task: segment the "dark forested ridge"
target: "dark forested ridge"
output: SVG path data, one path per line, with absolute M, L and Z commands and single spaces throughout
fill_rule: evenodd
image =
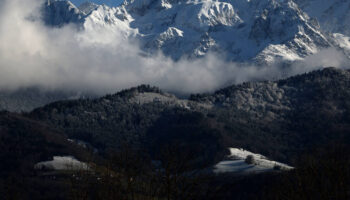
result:
M 193 95 L 187 100 L 179 99 L 172 95 L 162 92 L 157 88 L 146 86 L 142 86 L 97 99 L 89 100 L 88 99 L 57 102 L 35 110 L 27 115 L 31 118 L 43 121 L 66 133 L 71 137 L 89 142 L 99 149 L 116 148 L 125 142 L 136 147 L 147 148 L 153 147 L 149 151 L 157 151 L 160 143 L 172 140 L 180 141 L 185 145 L 193 146 L 193 142 L 199 146 L 210 140 L 214 146 L 209 148 L 211 153 L 217 151 L 218 155 L 222 155 L 223 148 L 230 147 L 242 147 L 271 157 L 278 160 L 289 162 L 302 151 L 312 146 L 326 143 L 330 140 L 349 139 L 350 101 L 350 75 L 348 71 L 330 68 L 309 73 L 274 82 L 253 82 L 229 87 L 218 91 L 213 94 Z
M 267 199 L 279 199 L 293 188 L 296 196 L 290 195 L 292 199 L 311 199 L 320 194 L 309 192 L 312 197 L 303 195 L 303 190 L 298 186 L 311 184 L 310 189 L 328 187 L 313 182 L 312 170 L 325 174 L 316 181 L 335 186 L 325 192 L 325 198 L 338 195 L 336 199 L 342 199 L 348 195 L 349 178 L 348 157 L 350 137 L 350 71 L 328 68 L 282 80 L 245 83 L 228 87 L 211 94 L 200 94 L 192 95 L 187 99 L 180 99 L 157 88 L 144 85 L 95 99 L 86 99 L 59 101 L 34 110 L 30 113 L 16 114 L 5 112 L 0 113 L 0 143 L 1 177 L 0 186 L 10 185 L 12 187 L 1 187 L 0 192 L 13 194 L 15 189 L 30 195 L 37 195 L 46 186 L 59 188 L 62 192 L 60 197 L 51 193 L 57 199 L 67 199 L 68 196 L 87 195 L 91 199 L 253 199 L 259 197 Z M 293 165 L 297 168 L 291 172 L 244 176 L 230 175 L 205 175 L 191 174 L 200 169 L 206 169 L 224 158 L 228 154 L 227 147 L 244 148 Z M 95 173 L 83 173 L 73 180 L 66 173 L 53 176 L 33 170 L 33 165 L 39 161 L 48 160 L 57 155 L 71 155 L 82 161 L 93 163 Z M 89 148 L 83 148 L 67 139 L 84 142 Z M 25 185 L 46 181 L 32 190 Z M 21 181 L 19 177 L 24 177 L 23 187 L 13 186 Z M 46 192 L 42 197 L 52 197 Z M 276 189 L 281 193 L 272 193 Z M 96 186 L 96 190 L 88 189 Z M 342 184 L 335 184 L 341 180 Z

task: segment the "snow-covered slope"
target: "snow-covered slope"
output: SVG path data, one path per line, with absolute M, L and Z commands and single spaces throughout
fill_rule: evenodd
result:
M 37 163 L 34 167 L 36 169 L 63 170 L 89 170 L 89 168 L 87 164 L 79 161 L 73 157 L 69 156 L 54 156 L 52 161 L 45 161 Z
M 295 61 L 330 45 L 328 40 L 319 29 L 318 24 L 301 11 L 296 3 L 290 0 L 238 0 L 234 1 L 222 0 L 218 1 L 210 0 L 187 1 L 183 0 L 127 0 L 121 6 L 113 8 L 103 5 L 96 6 L 89 4 L 82 5 L 79 10 L 68 2 L 52 2 L 48 5 L 52 14 L 45 14 L 46 22 L 50 22 L 54 25 L 70 22 L 77 23 L 86 31 L 104 30 L 112 33 L 116 32 L 121 33 L 125 36 L 139 39 L 143 50 L 151 54 L 160 51 L 176 60 L 182 57 L 191 58 L 201 57 L 212 51 L 225 56 L 228 60 L 241 61 L 252 61 L 268 63 L 278 60 Z M 56 19 L 62 13 L 62 20 Z M 67 12 L 59 12 L 66 8 Z
M 235 173 L 258 173 L 265 172 L 273 170 L 290 170 L 294 168 L 290 166 L 285 164 L 274 161 L 268 160 L 266 157 L 259 154 L 256 154 L 243 149 L 234 148 L 230 148 L 230 154 L 228 157 L 228 159 L 220 162 L 214 166 L 214 172 L 217 173 L 226 173 L 230 172 L 230 173 L 234 172 Z M 252 159 L 252 163 L 247 163 L 246 160 L 249 155 Z
M 300 8 L 308 14 L 315 21 L 317 20 L 319 23 L 322 31 L 328 34 L 333 44 L 337 47 L 341 49 L 350 57 L 350 45 L 349 41 L 350 31 L 350 1 L 344 0 L 294 0 L 299 4 Z

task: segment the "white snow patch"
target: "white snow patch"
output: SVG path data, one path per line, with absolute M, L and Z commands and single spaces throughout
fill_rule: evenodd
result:
M 88 170 L 90 169 L 88 165 L 86 163 L 79 161 L 73 157 L 71 156 L 54 156 L 52 161 L 45 161 L 35 164 L 34 168 L 36 169 L 40 169 L 59 170 Z
M 273 63 L 277 60 L 275 59 L 280 59 L 284 61 L 296 61 L 304 59 L 298 55 L 299 54 L 295 52 L 284 44 L 281 45 L 270 45 L 259 54 L 257 58 L 263 60 L 263 58 L 268 63 Z
M 258 173 L 270 171 L 277 169 L 282 170 L 290 170 L 294 168 L 290 166 L 279 162 L 268 160 L 265 156 L 258 154 L 253 153 L 243 149 L 233 148 L 229 148 L 231 154 L 227 157 L 231 160 L 225 160 L 220 162 L 214 166 L 214 172 L 217 173 L 229 173 L 227 172 L 236 173 Z M 247 157 L 248 156 L 252 156 L 254 159 L 254 164 L 248 164 L 244 161 Z

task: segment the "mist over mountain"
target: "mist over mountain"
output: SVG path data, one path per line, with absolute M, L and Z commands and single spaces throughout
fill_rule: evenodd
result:
M 310 19 L 294 1 L 245 1 L 224 2 L 201 1 L 197 2 L 127 1 L 119 7 L 111 8 L 105 5 L 83 5 L 79 8 L 67 1 L 49 1 L 31 0 L 24 6 L 21 0 L 2 1 L 0 28 L 1 74 L 0 85 L 2 89 L 15 90 L 21 87 L 38 86 L 49 90 L 68 89 L 73 91 L 103 94 L 142 84 L 156 85 L 163 89 L 181 94 L 211 91 L 235 83 L 254 80 L 270 80 L 316 69 L 331 66 L 345 68 L 349 65 L 346 53 L 347 43 L 338 44 L 332 35 L 326 34 L 314 19 Z M 342 41 L 347 39 L 342 36 Z
M 0 93 L 0 110 L 5 110 L 15 112 L 27 112 L 52 102 L 67 99 L 75 99 L 89 97 L 93 96 L 84 96 L 83 94 L 61 90 L 43 90 L 39 88 L 31 87 L 21 88 L 14 91 L 10 90 L 2 90 Z

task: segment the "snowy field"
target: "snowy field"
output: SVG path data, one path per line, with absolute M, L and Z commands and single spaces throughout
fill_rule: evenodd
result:
M 234 148 L 230 148 L 230 154 L 227 159 L 218 163 L 214 166 L 214 172 L 217 173 L 257 173 L 266 172 L 274 170 L 290 170 L 294 168 L 290 166 L 285 164 L 274 161 L 268 160 L 265 156 L 247 151 L 243 149 Z M 248 156 L 251 156 L 253 159 L 253 163 L 249 164 L 245 161 Z
M 35 164 L 34 168 L 37 169 L 57 170 L 89 170 L 89 166 L 85 163 L 79 161 L 73 157 L 69 156 L 54 156 L 52 161 L 45 161 Z

